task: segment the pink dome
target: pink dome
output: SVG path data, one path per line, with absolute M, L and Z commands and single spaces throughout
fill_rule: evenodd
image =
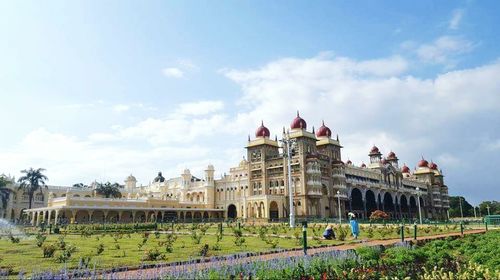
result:
M 428 166 L 429 168 L 433 170 L 437 170 L 438 168 L 437 164 L 435 164 L 435 163 L 431 161 L 431 162 Z
M 390 159 L 396 159 L 396 154 L 392 151 L 388 154 L 387 158 Z
M 402 168 L 402 173 L 410 173 L 410 168 L 405 164 Z
M 292 121 L 291 125 L 291 129 L 306 129 L 307 127 L 306 121 L 299 116 L 299 112 L 297 110 L 297 117 Z
M 345 163 L 348 165 L 352 165 L 352 161 L 350 160 L 349 160 Z
M 426 161 L 423 157 L 418 163 L 418 167 L 428 167 L 429 164 L 428 161 Z
M 268 128 L 263 125 L 263 120 L 261 123 L 261 126 L 257 128 L 255 135 L 257 138 L 268 137 L 270 136 L 270 132 Z
M 370 154 L 380 154 L 380 152 L 378 148 L 379 147 L 373 146 L 371 150 L 370 149 Z
M 361 165 L 362 168 L 365 168 L 366 166 L 365 162 L 364 164 L 363 162 Z
M 381 160 L 381 163 L 385 165 L 386 163 L 387 165 L 387 160 L 385 158 Z
M 326 126 L 324 124 L 324 120 L 322 124 L 315 135 L 318 137 L 331 137 L 332 134 L 330 129 Z

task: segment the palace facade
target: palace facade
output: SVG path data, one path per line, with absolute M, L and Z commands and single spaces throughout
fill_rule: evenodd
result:
M 0 216 L 12 220 L 29 220 L 32 224 L 70 222 L 84 223 L 93 222 L 133 222 L 176 219 L 183 220 L 219 218 L 254 220 L 269 220 L 289 217 L 288 172 L 291 172 L 291 185 L 296 217 L 300 218 L 313 217 L 336 218 L 350 211 L 363 218 L 369 217 L 370 213 L 378 209 L 385 211 L 393 218 L 405 218 L 414 219 L 418 217 L 418 203 L 424 218 L 446 219 L 449 206 L 448 189 L 443 180 L 443 176 L 437 165 L 422 158 L 412 172 L 407 165 L 399 166 L 399 160 L 394 152 L 389 152 L 385 158 L 377 147 L 373 146 L 368 154 L 369 162 L 356 167 L 350 160 L 344 163 L 341 157 L 341 145 L 337 136 L 333 139 L 331 130 L 323 123 L 316 132 L 307 130 L 307 122 L 297 114 L 288 132 L 283 131 L 284 142 L 270 138 L 270 131 L 262 124 L 257 128 L 254 139 L 249 138 L 246 148 L 247 155 L 236 167 L 230 168 L 229 172 L 218 179 L 214 178 L 214 166 L 208 165 L 202 178 L 194 177 L 187 168 L 178 178 L 165 179 L 160 172 L 153 182 L 145 186 L 138 186 L 135 177 L 131 175 L 126 178 L 122 191 L 122 198 L 116 199 L 99 197 L 93 188 L 56 187 L 50 186 L 35 195 L 34 209 L 27 209 L 27 195 L 19 192 L 15 185 L 11 186 L 14 191 L 9 200 L 5 210 L 0 210 Z M 291 171 L 287 164 L 287 145 L 291 145 Z

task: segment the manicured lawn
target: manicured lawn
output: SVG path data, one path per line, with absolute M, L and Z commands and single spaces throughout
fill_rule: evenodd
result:
M 76 251 L 71 256 L 66 264 L 56 262 L 57 256 L 63 251 L 58 248 L 52 258 L 43 258 L 43 249 L 36 245 L 36 240 L 34 234 L 22 240 L 18 243 L 13 243 L 6 237 L 0 238 L 0 267 L 13 267 L 13 274 L 18 274 L 20 270 L 29 273 L 34 271 L 59 270 L 65 267 L 72 268 L 77 268 L 80 258 L 90 257 L 90 266 L 97 269 L 127 266 L 137 266 L 143 263 L 172 262 L 200 257 L 200 251 L 206 243 L 209 247 L 208 256 L 217 256 L 240 252 L 261 252 L 273 249 L 271 244 L 262 239 L 272 240 L 278 243 L 276 248 L 301 248 L 300 241 L 302 234 L 301 228 L 291 229 L 284 224 L 267 225 L 263 231 L 262 226 L 242 225 L 242 231 L 245 241 L 242 246 L 238 246 L 234 243 L 236 238 L 233 231 L 236 227 L 235 223 L 229 228 L 224 223 L 224 235 L 218 246 L 218 251 L 214 247 L 216 243 L 217 224 L 210 224 L 199 244 L 195 244 L 191 236 L 192 232 L 201 233 L 200 225 L 181 224 L 174 226 L 177 238 L 173 244 L 172 252 L 167 252 L 165 243 L 168 235 L 165 230 L 172 229 L 167 225 L 159 228 L 158 238 L 151 230 L 143 246 L 138 246 L 144 241 L 144 233 L 94 233 L 87 237 L 77 233 L 59 234 L 48 235 L 42 247 L 51 244 L 57 245 L 60 238 L 64 238 L 67 247 L 71 245 L 76 246 Z M 344 229 L 347 235 L 344 241 L 336 240 L 321 240 L 320 237 L 327 224 L 311 224 L 308 229 L 308 246 L 331 245 L 352 242 L 349 228 L 344 225 Z M 368 225 L 362 225 L 360 239 L 381 239 L 396 238 L 400 236 L 397 226 L 372 225 L 370 230 Z M 433 235 L 460 231 L 460 226 L 421 226 L 417 235 Z M 152 261 L 143 261 L 145 251 L 156 249 L 165 256 L 160 260 Z M 407 237 L 413 236 L 413 226 L 408 226 L 405 233 Z M 97 248 L 101 243 L 104 247 L 102 254 L 97 254 Z M 340 231 L 338 227 L 334 227 L 338 239 Z

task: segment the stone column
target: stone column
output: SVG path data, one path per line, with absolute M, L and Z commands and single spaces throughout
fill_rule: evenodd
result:
M 58 223 L 59 210 L 56 210 L 55 213 L 55 219 L 54 224 L 57 225 Z
M 40 218 L 41 220 L 40 214 L 41 213 L 37 211 L 36 214 L 36 225 L 37 227 L 40 223 Z
M 49 210 L 48 213 L 48 220 L 47 218 L 48 222 L 47 224 L 51 224 L 51 212 L 53 211 Z
M 92 223 L 93 214 L 94 210 L 88 210 L 89 216 L 89 222 Z
M 122 218 L 123 211 L 118 211 L 118 219 L 117 223 L 121 222 L 121 218 Z
M 132 211 L 132 222 L 135 223 L 136 211 Z
M 35 226 L 36 224 L 36 216 L 35 214 L 37 213 L 33 212 L 30 212 L 31 216 L 31 222 L 32 226 Z
M 364 199 L 363 202 L 364 211 L 365 219 L 369 218 L 368 217 L 367 212 L 366 199 Z
M 73 223 L 76 222 L 76 215 L 78 210 L 71 210 L 71 216 L 72 214 L 70 221 L 71 222 Z

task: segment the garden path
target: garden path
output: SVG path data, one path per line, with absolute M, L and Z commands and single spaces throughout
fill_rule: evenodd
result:
M 183 268 L 190 270 L 197 270 L 220 266 L 225 264 L 232 265 L 261 260 L 269 260 L 279 258 L 284 258 L 292 256 L 300 256 L 304 254 L 302 249 L 295 249 L 285 252 L 264 254 L 259 256 L 242 257 L 237 259 L 213 261 L 214 262 L 203 262 L 192 264 L 183 264 L 180 266 L 189 266 Z M 164 266 L 152 268 L 131 270 L 113 273 L 112 275 L 107 275 L 111 278 L 116 279 L 154 279 L 160 275 L 170 270 L 174 270 L 176 266 Z M 387 246 L 395 244 L 401 241 L 400 237 L 397 239 L 375 240 L 366 241 L 365 239 L 355 243 L 307 249 L 308 255 L 313 255 L 318 253 L 337 250 L 350 250 L 362 246 L 378 246 L 380 245 Z M 460 236 L 460 233 L 449 233 L 443 234 L 417 237 L 417 240 L 427 240 L 438 239 L 453 236 Z M 480 230 L 474 230 L 464 231 L 464 234 L 477 234 L 486 232 L 482 229 Z M 409 241 L 413 240 L 413 236 L 405 238 L 405 241 Z

